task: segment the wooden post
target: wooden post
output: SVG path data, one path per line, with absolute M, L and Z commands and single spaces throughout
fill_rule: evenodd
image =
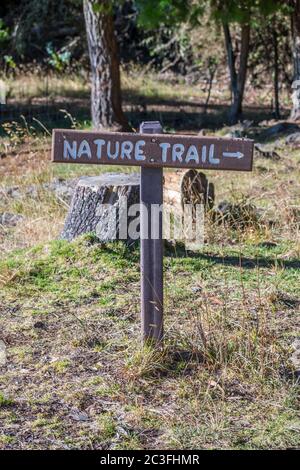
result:
M 163 335 L 163 251 L 162 228 L 162 211 L 154 216 L 152 208 L 154 204 L 161 207 L 163 203 L 163 168 L 151 168 L 141 167 L 141 186 L 140 191 L 141 213 L 140 219 L 141 223 L 141 309 L 142 337 L 144 342 L 150 342 L 157 345 L 162 343 Z M 147 134 L 162 134 L 163 130 L 159 121 L 152 122 L 143 122 L 140 126 L 140 133 Z

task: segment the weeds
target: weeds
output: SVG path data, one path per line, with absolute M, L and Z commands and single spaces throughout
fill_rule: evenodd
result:
M 125 364 L 125 368 L 126 372 L 131 379 L 143 378 L 148 377 L 155 376 L 155 374 L 159 374 L 166 370 L 166 363 L 167 354 L 164 349 L 160 349 L 154 348 L 150 345 L 146 345 L 138 348 L 135 352 L 130 351 L 130 352 Z

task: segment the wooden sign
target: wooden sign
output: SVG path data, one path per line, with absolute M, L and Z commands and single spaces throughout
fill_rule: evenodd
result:
M 53 151 L 52 158 L 54 162 L 65 163 L 92 164 L 121 165 L 147 167 L 167 167 L 221 170 L 252 171 L 253 150 L 254 142 L 248 139 L 236 139 L 190 136 L 167 134 L 144 134 L 100 132 L 92 132 L 69 130 L 53 130 Z
M 141 203 L 140 215 L 141 237 L 141 305 L 142 335 L 144 340 L 153 342 L 159 345 L 163 339 L 163 259 L 162 216 L 160 212 L 158 220 L 152 221 L 150 208 L 154 204 L 160 206 L 163 202 L 163 167 L 223 170 L 252 171 L 252 165 L 254 141 L 245 139 L 232 139 L 164 134 L 159 121 L 141 123 L 139 134 L 125 133 L 92 132 L 58 129 L 53 131 L 52 161 L 59 163 L 96 164 L 136 166 L 141 167 L 140 199 Z M 150 227 L 158 236 L 152 238 L 144 237 L 145 227 Z

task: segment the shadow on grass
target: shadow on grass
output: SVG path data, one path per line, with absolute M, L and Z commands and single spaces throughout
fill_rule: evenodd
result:
M 214 130 L 230 123 L 228 119 L 230 108 L 230 103 L 210 103 L 206 108 L 204 100 L 193 98 L 193 100 L 164 97 L 159 95 L 149 96 L 141 93 L 137 90 L 124 90 L 124 97 L 126 102 L 130 105 L 140 106 L 143 110 L 137 113 L 142 115 L 144 120 L 146 116 L 155 114 L 160 115 L 165 119 L 167 125 L 170 125 L 170 122 L 178 124 L 177 119 L 184 122 L 176 127 L 182 129 L 187 128 L 185 120 L 186 114 L 189 120 L 188 125 L 191 130 L 190 124 L 194 122 L 195 129 L 199 129 L 199 122 L 204 127 Z M 242 120 L 246 119 L 252 121 L 256 124 L 263 120 L 268 120 L 274 118 L 272 109 L 268 106 L 245 105 Z M 168 107 L 172 109 L 146 112 L 148 106 Z M 288 116 L 288 110 L 282 110 L 282 116 Z M 196 111 L 189 111 L 177 108 L 189 108 Z M 176 108 L 175 112 L 172 108 Z
M 266 268 L 274 267 L 275 263 L 282 267 L 288 269 L 300 269 L 300 260 L 296 258 L 288 260 L 279 259 L 274 256 L 260 256 L 254 257 L 234 255 L 226 255 L 224 256 L 207 254 L 207 253 L 188 252 L 181 246 L 176 246 L 176 252 L 167 245 L 165 248 L 164 256 L 168 258 L 175 258 L 199 260 L 203 260 L 208 261 L 214 264 L 218 264 L 235 267 L 249 269 L 256 269 L 257 267 Z M 134 245 L 130 246 L 123 245 L 122 252 L 120 252 L 120 242 L 116 242 L 116 249 L 114 249 L 114 242 L 107 246 L 104 244 L 102 245 L 108 253 L 114 256 L 122 257 L 134 263 L 139 262 L 139 242 L 136 242 Z
M 137 129 L 141 121 L 148 120 L 160 120 L 167 131 L 171 130 L 196 132 L 203 128 L 210 130 L 215 130 L 228 125 L 229 104 L 209 104 L 206 110 L 203 101 L 198 100 L 190 101 L 185 99 L 167 98 L 160 96 L 148 96 L 131 90 L 124 93 L 127 117 L 133 128 Z M 70 114 L 81 127 L 90 123 L 90 106 L 88 97 L 85 93 L 84 97 L 80 94 L 81 102 L 73 102 L 74 98 L 71 94 L 60 101 L 53 103 L 44 101 L 40 103 L 27 105 L 15 103 L 0 107 L 0 123 L 14 121 L 23 122 L 23 115 L 30 126 L 34 123 L 34 118 L 39 120 L 50 130 L 56 127 L 63 127 L 68 128 L 72 126 L 72 121 L 66 115 L 64 111 Z M 255 123 L 272 118 L 272 111 L 266 106 L 245 106 L 243 119 L 251 120 Z M 149 106 L 153 107 L 157 106 L 158 109 L 146 110 Z M 35 122 L 34 127 L 38 127 Z
M 182 248 L 180 249 L 176 249 L 176 254 L 172 253 L 169 249 L 165 254 L 165 256 L 173 258 L 198 259 L 206 260 L 211 262 L 214 264 L 219 264 L 227 266 L 238 267 L 246 269 L 267 268 L 273 267 L 277 264 L 281 267 L 287 269 L 300 269 L 300 260 L 296 258 L 288 260 L 279 259 L 275 257 L 258 256 L 254 258 L 235 255 L 227 255 L 223 256 L 206 254 L 206 253 L 187 252 Z

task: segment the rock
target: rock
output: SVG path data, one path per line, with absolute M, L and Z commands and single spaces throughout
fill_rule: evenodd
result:
M 174 171 L 166 171 L 164 174 L 164 200 L 165 208 L 174 213 L 182 214 L 183 206 L 185 204 L 192 204 L 195 209 L 197 204 L 203 204 L 205 210 L 209 210 L 214 206 L 215 194 L 215 189 L 213 183 L 210 182 L 204 173 L 193 169 L 187 170 L 177 169 Z
M 14 199 L 17 198 L 21 197 L 21 193 L 18 186 L 12 186 L 14 187 L 9 187 L 2 189 L 1 190 L 1 194 L 2 192 L 4 196 L 9 197 Z
M 273 304 L 280 308 L 295 309 L 300 305 L 300 299 L 293 297 L 289 294 L 288 293 L 277 290 L 270 295 L 270 300 Z
M 191 289 L 193 293 L 200 293 L 202 290 L 203 289 L 199 286 L 192 286 Z
M 228 132 L 226 133 L 225 137 L 230 138 L 241 138 L 246 136 L 246 131 L 252 126 L 253 122 L 253 121 L 248 120 L 244 120 L 244 121 L 237 124 L 228 128 Z
M 283 135 L 292 134 L 296 132 L 300 132 L 300 128 L 297 124 L 286 122 L 282 122 L 274 125 L 263 131 L 260 137 L 265 140 L 274 139 L 280 135 Z
M 296 379 L 300 379 L 300 351 L 296 351 L 292 354 L 291 358 L 291 362 L 293 366 L 294 370 L 294 377 L 295 375 Z
M 0 340 L 0 367 L 3 366 L 5 366 L 7 361 L 6 346 L 3 340 Z
M 25 188 L 21 188 L 18 186 L 7 187 L 0 189 L 0 195 L 2 192 L 5 197 L 9 197 L 13 199 L 19 199 L 24 196 L 30 197 L 34 199 L 38 198 L 40 190 L 48 190 L 54 193 L 57 198 L 69 204 L 71 201 L 78 179 L 72 179 L 66 180 L 61 178 L 57 178 L 49 183 L 45 183 L 41 185 L 31 185 Z
M 296 350 L 300 350 L 300 338 L 298 338 L 292 343 L 292 347 L 296 352 Z
M 73 179 L 67 180 L 60 178 L 58 178 L 49 183 L 44 184 L 43 187 L 44 189 L 48 189 L 51 191 L 53 191 L 57 198 L 69 203 L 71 202 L 78 180 L 79 179 Z
M 300 433 L 300 424 L 299 422 L 295 422 L 291 424 L 287 427 L 287 429 L 292 431 L 295 432 Z
M 75 421 L 84 422 L 88 421 L 89 419 L 89 415 L 88 417 L 87 413 L 78 411 L 72 411 L 69 416 Z
M 290 145 L 294 147 L 299 147 L 300 145 L 300 132 L 296 132 L 291 134 L 286 137 L 285 142 L 286 145 Z
M 19 214 L 15 214 L 6 212 L 2 213 L 0 213 L 0 227 L 1 225 L 3 226 L 12 227 L 16 226 L 19 222 L 23 220 L 24 218 L 23 216 Z

